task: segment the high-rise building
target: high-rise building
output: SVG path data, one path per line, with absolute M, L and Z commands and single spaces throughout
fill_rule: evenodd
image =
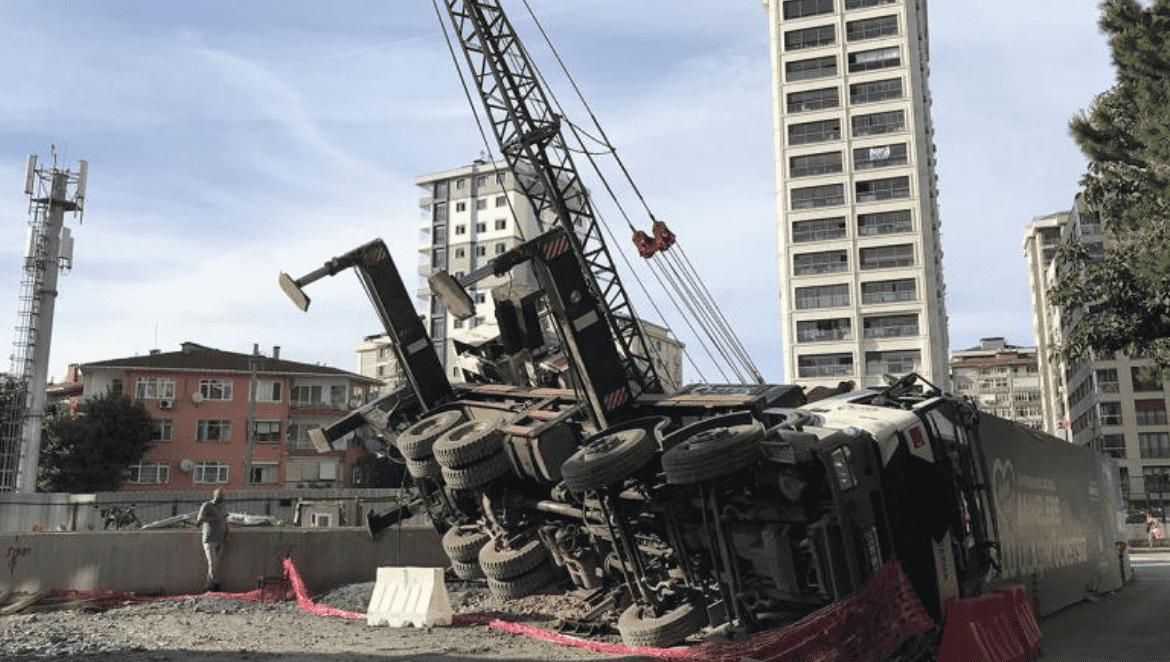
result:
M 1120 460 L 1123 493 L 1132 508 L 1166 507 L 1170 502 L 1170 422 L 1167 417 L 1167 389 L 1170 385 L 1153 367 L 1149 360 L 1116 353 L 1096 353 L 1091 358 L 1071 363 L 1064 361 L 1040 361 L 1046 382 L 1054 385 L 1052 413 L 1058 417 L 1059 436 Z M 1025 233 L 1024 246 L 1030 273 L 1044 276 L 1032 282 L 1033 319 L 1038 320 L 1037 331 L 1038 345 L 1054 351 L 1087 311 L 1083 309 L 1063 309 L 1052 306 L 1046 294 L 1059 272 L 1048 251 L 1057 243 L 1072 242 L 1083 244 L 1091 255 L 1104 255 L 1107 239 L 1102 233 L 1099 213 L 1087 206 L 1078 193 L 1069 212 L 1035 220 Z M 1055 237 L 1055 228 L 1060 228 L 1059 238 Z
M 1067 418 L 1066 405 L 1061 388 L 1060 370 L 1049 360 L 1056 348 L 1052 345 L 1059 339 L 1059 314 L 1048 302 L 1048 272 L 1069 217 L 1069 212 L 1060 212 L 1034 218 L 1025 233 L 1022 247 L 1028 267 L 1029 285 L 1032 298 L 1032 327 L 1036 345 L 1041 391 L 1042 431 L 1066 439 L 1067 426 L 1063 423 Z
M 459 383 L 477 375 L 480 366 L 473 350 L 500 335 L 495 311 L 498 301 L 508 300 L 518 309 L 539 287 L 532 270 L 523 264 L 503 275 L 484 278 L 468 292 L 476 304 L 475 316 L 465 320 L 454 319 L 431 292 L 427 278 L 434 270 L 445 270 L 455 276 L 474 271 L 521 243 L 550 228 L 551 218 L 542 226 L 506 164 L 478 160 L 469 166 L 421 175 L 414 180 L 423 192 L 420 202 L 422 213 L 419 226 L 418 308 L 450 380 Z M 383 380 L 382 392 L 388 392 L 406 380 L 395 359 L 388 335 L 367 336 L 357 346 L 361 374 Z M 660 378 L 667 390 L 682 385 L 682 344 L 664 327 L 643 321 L 643 331 Z M 551 359 L 547 365 L 552 372 L 563 371 L 565 362 Z M 547 340 L 556 339 L 551 324 L 546 318 L 543 323 Z
M 863 386 L 883 384 L 883 375 L 917 372 L 943 389 L 947 387 L 948 342 L 930 101 L 926 0 L 765 0 L 772 52 L 782 328 L 786 382 L 810 386 L 832 386 L 849 379 Z
M 950 358 L 950 377 L 952 390 L 956 393 L 972 398 L 984 411 L 1038 429 L 1043 429 L 1041 384 L 1036 349 L 1008 344 L 1003 337 L 981 338 L 979 346 L 952 352 Z

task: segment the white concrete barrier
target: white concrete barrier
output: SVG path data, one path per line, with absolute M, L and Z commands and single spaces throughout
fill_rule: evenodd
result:
M 452 624 L 453 614 L 445 584 L 443 568 L 404 567 L 378 567 L 375 585 L 367 612 L 367 625 L 374 626 L 385 624 L 394 627 L 401 627 L 409 623 L 418 628 Z

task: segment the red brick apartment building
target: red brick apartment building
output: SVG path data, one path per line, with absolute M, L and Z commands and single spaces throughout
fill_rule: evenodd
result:
M 271 356 L 228 352 L 188 342 L 177 352 L 152 351 L 149 355 L 87 363 L 80 366 L 84 397 L 111 391 L 123 393 L 143 403 L 155 421 L 155 444 L 139 465 L 133 466 L 123 491 L 171 491 L 245 488 L 248 453 L 248 422 L 251 412 L 255 425 L 250 484 L 257 489 L 336 488 L 354 485 L 353 462 L 365 452 L 360 439 L 351 435 L 334 443 L 331 452 L 317 453 L 308 437 L 308 429 L 326 424 L 366 401 L 380 381 L 326 366 L 282 360 L 277 346 Z M 251 381 L 256 383 L 254 402 L 249 396 Z

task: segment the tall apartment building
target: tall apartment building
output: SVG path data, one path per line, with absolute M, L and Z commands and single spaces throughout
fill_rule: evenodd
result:
M 1069 212 L 1060 212 L 1034 218 L 1025 233 L 1022 247 L 1028 267 L 1029 285 L 1032 298 L 1032 329 L 1036 344 L 1041 391 L 1042 431 L 1066 439 L 1067 426 L 1063 423 L 1067 418 L 1066 404 L 1061 386 L 1062 380 L 1050 360 L 1056 348 L 1053 343 L 1058 341 L 1059 319 L 1053 319 L 1059 314 L 1048 302 L 1049 267 L 1052 263 L 1056 246 L 1060 241 L 1069 218 Z
M 1079 445 L 1090 447 L 1120 460 L 1123 492 L 1132 508 L 1163 507 L 1170 504 L 1170 424 L 1167 417 L 1167 389 L 1170 384 L 1153 371 L 1148 360 L 1117 354 L 1098 354 L 1090 359 L 1070 364 L 1062 361 L 1041 361 L 1041 368 L 1048 371 L 1046 379 L 1055 385 L 1053 413 L 1062 417 L 1059 424 L 1068 430 L 1062 435 Z M 1085 205 L 1078 194 L 1069 213 L 1035 220 L 1025 233 L 1024 246 L 1030 273 L 1043 273 L 1043 279 L 1032 283 L 1033 318 L 1038 321 L 1037 337 L 1054 349 L 1087 311 L 1054 308 L 1048 301 L 1046 291 L 1054 281 L 1057 271 L 1047 250 L 1053 242 L 1054 227 L 1060 227 L 1060 242 L 1077 242 L 1087 245 L 1090 254 L 1104 254 L 1107 239 L 1102 234 L 1099 214 Z
M 523 265 L 502 276 L 483 279 L 468 293 L 477 304 L 474 317 L 460 321 L 449 315 L 430 290 L 426 276 L 441 268 L 456 276 L 476 269 L 519 244 L 543 232 L 532 207 L 505 163 L 489 163 L 478 160 L 469 166 L 426 174 L 414 179 L 423 192 L 420 202 L 422 213 L 419 226 L 418 308 L 450 380 L 459 383 L 478 369 L 474 357 L 460 355 L 460 350 L 479 346 L 500 334 L 495 312 L 497 300 L 507 299 L 517 304 L 539 288 L 531 269 Z M 360 373 L 383 381 L 382 392 L 394 389 L 405 380 L 385 334 L 367 336 L 357 346 Z M 665 327 L 643 321 L 643 329 L 661 379 L 668 389 L 682 384 L 682 345 Z M 556 337 L 550 323 L 545 319 L 546 339 Z
M 952 389 L 955 393 L 970 397 L 977 402 L 980 408 L 997 416 L 1039 429 L 1043 429 L 1041 383 L 1036 348 L 1008 344 L 1003 337 L 981 338 L 979 346 L 952 352 L 950 358 L 950 376 Z
M 928 45 L 926 0 L 764 0 L 769 21 L 772 53 L 782 328 L 786 382 L 810 386 L 831 386 L 848 379 L 864 386 L 883 384 L 883 375 L 917 372 L 942 388 L 947 388 L 948 341 L 928 76 Z

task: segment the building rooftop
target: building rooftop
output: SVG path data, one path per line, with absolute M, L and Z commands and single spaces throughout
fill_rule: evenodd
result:
M 185 371 L 250 372 L 253 355 L 226 351 L 208 347 L 191 342 L 183 342 L 180 351 L 166 353 L 155 350 L 146 355 L 86 363 L 81 366 L 82 372 L 95 368 L 150 369 Z M 329 376 L 340 376 L 371 383 L 380 383 L 377 379 L 327 366 L 284 360 L 279 358 L 279 347 L 275 347 L 272 357 L 261 356 L 260 370 L 271 373 Z

